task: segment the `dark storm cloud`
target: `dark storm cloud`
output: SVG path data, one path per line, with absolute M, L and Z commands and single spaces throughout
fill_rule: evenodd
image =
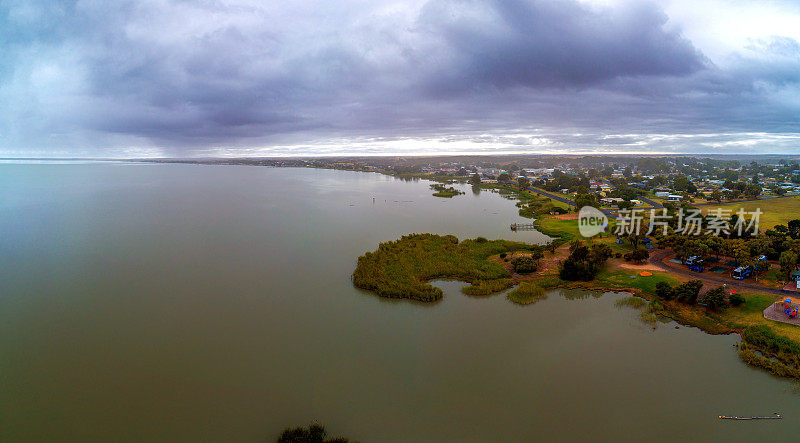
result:
M 430 2 L 420 19 L 432 33 L 443 35 L 458 57 L 451 72 L 442 72 L 433 85 L 436 90 L 459 88 L 469 89 L 482 84 L 503 88 L 514 86 L 547 87 L 585 87 L 619 77 L 673 75 L 684 75 L 701 69 L 704 64 L 703 56 L 679 33 L 663 29 L 668 17 L 652 4 L 632 4 L 630 8 L 615 13 L 595 11 L 576 2 L 497 0 L 488 2 L 466 1 Z M 469 13 L 476 10 L 483 12 L 481 18 Z
M 755 41 L 734 55 L 724 69 L 709 60 L 669 22 L 663 10 L 650 2 L 626 2 L 615 7 L 591 7 L 576 1 L 494 1 L 444 0 L 405 5 L 368 1 L 262 5 L 259 1 L 81 1 L 48 2 L 0 0 L 0 49 L 6 62 L 0 65 L 0 102 L 6 118 L 0 122 L 0 150 L 79 148 L 103 154 L 104 149 L 144 145 L 175 156 L 220 146 L 248 151 L 248 147 L 278 145 L 314 146 L 309 140 L 370 138 L 369 153 L 380 138 L 429 137 L 522 146 L 535 143 L 635 146 L 655 140 L 632 133 L 715 133 L 723 131 L 798 131 L 799 43 L 785 36 Z M 559 129 L 543 138 L 515 134 L 547 127 Z M 575 131 L 593 134 L 583 137 L 567 136 Z M 626 135 L 604 138 L 610 131 Z

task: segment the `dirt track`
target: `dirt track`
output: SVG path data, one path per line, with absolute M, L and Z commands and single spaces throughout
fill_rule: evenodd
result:
M 665 258 L 672 256 L 672 252 L 667 250 L 652 252 L 649 261 L 650 263 L 661 270 L 668 272 L 677 274 L 699 280 L 710 286 L 716 286 L 721 284 L 725 284 L 730 288 L 741 290 L 752 290 L 781 295 L 796 294 L 796 292 L 775 288 L 733 280 L 727 278 L 714 276 L 707 273 L 699 273 L 691 271 L 682 265 L 665 261 Z

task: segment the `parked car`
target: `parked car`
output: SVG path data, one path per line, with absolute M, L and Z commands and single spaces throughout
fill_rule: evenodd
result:
M 703 266 L 698 264 L 695 264 L 690 266 L 689 265 L 689 269 L 695 272 L 699 272 L 700 273 L 704 272 L 704 268 Z
M 700 265 L 705 261 L 699 256 L 691 256 L 684 260 L 684 264 L 688 265 L 689 266 Z
M 753 269 L 748 266 L 740 266 L 733 270 L 731 276 L 735 279 L 743 280 L 743 279 L 751 277 L 753 274 Z

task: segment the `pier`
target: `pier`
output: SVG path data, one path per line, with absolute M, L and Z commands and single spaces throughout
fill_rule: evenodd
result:
M 775 412 L 773 416 L 755 416 L 749 417 L 729 416 L 725 416 L 721 415 L 717 417 L 720 419 L 727 420 L 765 420 L 782 419 L 781 415 Z
M 535 228 L 534 223 L 512 223 L 510 226 L 510 230 L 514 231 L 521 230 L 535 230 Z

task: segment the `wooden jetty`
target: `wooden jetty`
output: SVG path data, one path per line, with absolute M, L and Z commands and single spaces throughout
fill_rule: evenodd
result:
M 512 231 L 523 230 L 535 230 L 535 228 L 534 223 L 513 223 L 509 226 Z
M 717 417 L 720 419 L 727 420 L 765 420 L 782 419 L 781 415 L 775 412 L 773 416 L 755 416 L 749 417 L 729 416 L 725 416 L 721 415 Z

